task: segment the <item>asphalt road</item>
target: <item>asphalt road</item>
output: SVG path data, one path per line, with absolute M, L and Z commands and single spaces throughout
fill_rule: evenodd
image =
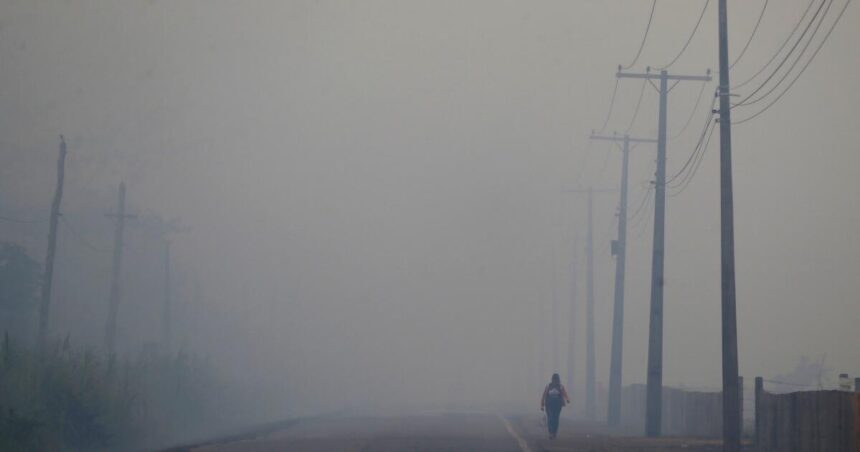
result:
M 533 452 L 556 451 L 606 452 L 618 451 L 635 452 L 683 451 L 688 452 L 713 452 L 722 450 L 718 442 L 676 438 L 655 440 L 611 435 L 599 425 L 563 420 L 557 440 L 548 440 L 539 415 L 459 414 L 446 413 L 388 417 L 328 417 L 295 422 L 286 427 L 251 437 L 184 449 L 199 452 L 326 451 L 337 452 L 427 452 L 436 451 L 455 452 L 462 451 Z

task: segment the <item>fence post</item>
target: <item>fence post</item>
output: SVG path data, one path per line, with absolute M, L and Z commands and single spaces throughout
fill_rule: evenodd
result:
M 858 452 L 860 452 L 860 393 L 855 393 L 853 399 L 854 428 L 855 444 Z M 857 383 L 860 382 L 860 377 L 855 380 L 855 388 L 856 390 Z
M 755 443 L 757 447 L 760 445 L 760 436 L 762 432 L 762 426 L 764 413 L 762 407 L 763 385 L 763 377 L 755 377 L 755 392 L 754 396 L 755 410 Z
M 739 430 L 741 437 L 743 436 L 744 418 L 744 402 L 744 380 L 742 376 L 738 376 L 738 393 L 739 403 L 738 407 L 739 411 Z

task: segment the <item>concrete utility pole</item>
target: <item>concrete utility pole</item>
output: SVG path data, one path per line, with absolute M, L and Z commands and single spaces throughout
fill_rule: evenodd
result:
M 619 426 L 621 417 L 621 401 L 624 311 L 624 296 L 626 253 L 627 210 L 628 192 L 628 170 L 630 143 L 657 143 L 655 139 L 632 138 L 626 134 L 622 137 L 617 135 L 609 136 L 596 135 L 592 134 L 590 138 L 594 140 L 603 140 L 623 143 L 622 154 L 621 190 L 619 204 L 617 240 L 613 243 L 612 252 L 616 257 L 616 265 L 614 295 L 610 370 L 607 421 L 610 426 Z
M 650 437 L 661 437 L 662 407 L 662 372 L 664 253 L 665 199 L 667 122 L 667 101 L 669 89 L 668 81 L 711 81 L 710 73 L 704 76 L 689 76 L 669 75 L 665 69 L 658 74 L 650 74 L 650 69 L 644 73 L 623 73 L 619 67 L 617 78 L 632 78 L 648 80 L 654 86 L 652 80 L 657 79 L 660 84 L 658 90 L 660 95 L 658 125 L 658 148 L 655 190 L 655 203 L 650 311 L 646 411 L 646 435 Z
M 118 193 L 117 209 L 116 213 L 106 215 L 106 216 L 115 218 L 115 229 L 112 262 L 111 283 L 108 304 L 108 313 L 106 325 L 105 346 L 109 359 L 113 359 L 115 348 L 116 325 L 120 292 L 120 277 L 123 242 L 123 237 L 126 218 L 134 217 L 125 214 L 125 206 L 126 188 L 124 182 L 120 182 Z
M 576 249 L 576 241 L 574 238 L 573 255 L 570 267 L 571 276 L 570 293 L 569 323 L 568 336 L 567 365 L 567 378 L 568 388 L 575 388 L 575 383 L 574 373 L 575 369 L 575 340 L 576 304 L 577 283 L 578 273 L 576 263 L 577 256 Z M 576 395 L 576 391 L 574 391 L 572 397 Z
M 589 186 L 588 193 L 587 262 L 587 326 L 586 335 L 587 349 L 586 356 L 587 360 L 586 391 L 586 418 L 592 421 L 595 417 L 596 409 L 596 372 L 594 334 L 594 263 L 593 240 L 593 189 Z
M 731 137 L 729 63 L 728 54 L 727 0 L 719 0 L 719 86 L 720 108 L 719 121 L 720 125 L 721 237 L 722 372 L 723 388 L 723 448 L 725 452 L 740 452 L 740 428 L 741 418 L 737 339 L 734 240 L 733 215 L 733 193 L 731 151 Z
M 594 319 L 594 273 L 593 218 L 593 194 L 598 193 L 607 193 L 614 192 L 614 189 L 596 189 L 590 187 L 585 190 L 567 190 L 574 193 L 585 193 L 587 197 L 587 213 L 588 217 L 587 234 L 586 300 L 586 406 L 585 413 L 587 419 L 592 420 L 596 417 L 596 365 L 594 336 L 595 332 Z
M 37 342 L 37 350 L 40 356 L 44 354 L 48 331 L 48 320 L 52 289 L 52 282 L 56 248 L 57 229 L 64 184 L 64 167 L 67 150 L 64 136 L 60 135 L 59 155 L 57 163 L 57 183 L 51 209 L 48 242 L 39 311 L 39 318 Z
M 165 350 L 169 352 L 172 347 L 172 323 L 171 288 L 170 253 L 170 241 L 164 238 L 164 253 L 163 257 L 164 279 L 164 299 L 162 315 L 163 319 L 163 338 Z
M 551 278 L 552 288 L 551 292 L 552 296 L 551 319 L 551 354 L 552 352 L 550 363 L 554 372 L 559 371 L 559 351 L 558 328 L 558 302 L 557 291 L 556 256 L 555 248 L 553 248 L 551 269 L 552 273 Z
M 539 377 L 541 381 L 545 381 L 548 377 L 546 374 L 546 349 L 545 345 L 546 335 L 546 315 L 543 296 L 540 296 L 538 300 L 539 308 L 538 315 L 539 313 L 539 321 L 538 326 L 539 330 L 538 339 L 538 361 Z

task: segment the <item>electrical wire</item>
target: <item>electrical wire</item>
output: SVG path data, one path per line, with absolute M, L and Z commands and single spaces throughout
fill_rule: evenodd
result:
M 77 231 L 64 216 L 60 215 L 60 219 L 66 227 L 79 242 L 87 248 L 95 252 L 102 253 L 107 253 L 110 251 L 93 245 L 79 233 Z
M 0 220 L 15 223 L 26 224 L 30 224 L 43 223 L 49 221 L 46 219 L 37 219 L 31 220 L 21 219 L 3 216 L 0 216 Z
M 623 67 L 622 69 L 625 70 L 629 69 L 635 65 L 638 61 L 644 48 L 652 23 L 656 6 L 657 0 L 653 0 L 651 10 L 645 31 L 639 48 L 632 62 L 628 65 Z
M 705 0 L 704 6 L 694 27 L 687 40 L 683 46 L 678 54 L 667 64 L 656 69 L 660 70 L 664 70 L 668 68 L 674 64 L 684 54 L 698 30 L 711 0 Z
M 678 184 L 668 187 L 671 188 L 676 188 L 681 187 L 677 190 L 669 195 L 671 198 L 677 196 L 686 190 L 692 180 L 697 173 L 704 159 L 704 155 L 707 150 L 717 123 L 716 121 L 712 122 L 712 123 L 706 139 L 701 149 L 696 163 L 685 179 Z
M 789 68 L 785 72 L 781 78 L 766 92 L 757 98 L 741 103 L 737 104 L 737 106 L 747 106 L 755 104 L 765 99 L 779 87 L 792 72 L 797 65 L 801 60 L 813 41 L 829 11 L 833 4 L 833 0 L 829 0 L 827 7 L 805 45 Z
M 653 185 L 646 191 L 645 198 L 646 202 L 642 211 L 645 214 L 638 217 L 638 218 L 631 227 L 634 237 L 638 240 L 647 230 L 647 225 L 653 217 L 653 209 L 650 208 L 655 197 L 650 195 L 653 193 Z
M 795 43 L 779 64 L 773 71 L 755 90 L 740 101 L 732 106 L 733 109 L 738 104 L 742 104 L 754 96 L 768 84 L 788 60 L 792 53 L 796 50 L 798 45 L 801 43 L 820 13 L 824 5 L 829 0 L 822 0 L 818 8 L 801 34 Z
M 745 45 L 734 61 L 729 66 L 730 69 L 734 67 L 742 58 L 750 46 L 758 30 L 764 16 L 769 0 L 765 0 L 759 16 L 755 25 Z
M 811 0 L 803 14 L 795 25 L 792 30 L 777 50 L 768 61 L 758 71 L 745 81 L 731 87 L 732 90 L 740 88 L 748 84 L 754 80 L 769 67 L 772 62 L 776 59 L 797 31 L 811 9 L 815 2 L 815 0 Z
M 611 117 L 614 107 L 616 97 L 620 81 L 620 79 L 616 77 L 616 82 L 612 93 L 609 108 L 605 120 L 598 133 L 603 133 L 607 126 Z
M 586 147 L 584 155 L 582 159 L 581 165 L 579 165 L 577 173 L 574 180 L 580 183 L 585 173 L 585 170 L 587 167 L 591 157 L 593 144 L 591 139 L 586 140 Z
M 609 149 L 608 148 L 604 154 L 604 158 L 601 165 L 600 170 L 594 174 L 598 177 L 602 176 L 605 173 L 610 155 L 611 153 Z M 593 182 L 592 184 L 589 185 L 593 185 Z
M 680 170 L 679 170 L 665 181 L 665 185 L 672 182 L 682 175 L 690 166 L 695 159 L 700 150 L 712 121 L 714 115 L 713 110 L 717 97 L 718 97 L 716 92 L 709 109 L 707 117 L 701 133 L 694 149 L 685 163 Z
M 810 65 L 829 38 L 847 9 L 852 0 L 846 0 L 846 2 L 828 31 L 817 48 L 815 50 L 810 58 L 801 69 L 794 78 L 782 92 L 761 110 L 753 115 L 738 121 L 731 122 L 733 125 L 742 124 L 756 118 L 772 107 L 775 104 L 789 91 Z
M 640 201 L 638 206 L 632 215 L 628 215 L 627 222 L 631 221 L 637 218 L 642 211 L 647 202 L 649 198 L 649 195 L 653 189 L 653 185 L 649 184 L 649 188 L 645 191 L 641 201 Z
M 713 130 L 715 122 L 709 120 L 704 129 L 699 142 L 682 169 L 674 175 L 672 179 L 667 180 L 666 185 L 671 188 L 676 188 L 680 185 L 684 184 L 691 177 L 701 160 L 710 138 L 710 134 Z M 680 182 L 674 182 L 680 177 Z
M 684 125 L 676 134 L 670 137 L 670 141 L 678 138 L 686 131 L 690 124 L 691 124 L 702 98 L 705 89 L 707 85 L 707 81 L 703 81 L 700 90 L 698 94 L 694 105 L 689 116 Z
M 637 103 L 632 116 L 630 123 L 625 132 L 626 133 L 630 133 L 634 125 L 638 115 L 644 95 L 646 85 L 648 80 L 644 78 L 641 88 Z

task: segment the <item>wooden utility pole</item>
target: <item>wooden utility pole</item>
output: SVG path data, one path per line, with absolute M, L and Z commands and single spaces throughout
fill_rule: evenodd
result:
M 164 221 L 162 217 L 157 217 L 155 228 L 156 233 L 163 246 L 163 261 L 164 281 L 163 294 L 162 317 L 162 345 L 165 352 L 171 353 L 173 344 L 172 311 L 172 287 L 171 264 L 171 245 L 169 234 L 179 232 L 186 232 L 190 228 L 179 226 L 177 218 L 170 221 Z
M 115 229 L 113 249 L 111 278 L 109 298 L 108 303 L 108 312 L 106 325 L 105 348 L 110 359 L 113 359 L 115 350 L 116 327 L 118 307 L 120 295 L 120 277 L 125 220 L 128 216 L 125 213 L 125 206 L 126 188 L 124 182 L 119 184 L 117 207 L 116 213 L 106 215 L 115 218 Z
M 48 330 L 48 320 L 52 289 L 52 282 L 56 248 L 57 230 L 64 184 L 64 167 L 67 150 L 64 138 L 61 134 L 60 138 L 59 155 L 57 163 L 57 183 L 51 209 L 48 243 L 40 302 L 37 344 L 37 348 L 40 358 L 44 353 Z
M 591 139 L 611 141 L 617 143 L 622 142 L 622 157 L 621 190 L 619 204 L 617 240 L 613 243 L 612 252 L 616 257 L 616 265 L 614 295 L 611 352 L 607 418 L 607 423 L 611 426 L 619 426 L 621 417 L 621 398 L 624 310 L 624 296 L 626 253 L 627 210 L 628 192 L 628 171 L 630 143 L 657 143 L 655 139 L 632 138 L 626 134 L 622 137 L 617 135 L 609 136 L 596 135 L 592 134 Z
M 660 95 L 658 122 L 658 148 L 655 190 L 655 203 L 650 310 L 646 410 L 646 436 L 657 437 L 661 436 L 662 411 L 663 293 L 664 278 L 665 194 L 667 126 L 668 81 L 711 81 L 710 73 L 704 76 L 689 76 L 669 75 L 665 69 L 658 74 L 652 74 L 649 70 L 644 73 L 622 73 L 619 66 L 618 78 L 629 78 L 644 79 L 650 82 L 655 79 L 660 83 L 658 90 Z
M 740 452 L 740 426 L 741 420 L 737 338 L 734 239 L 733 216 L 733 192 L 731 150 L 730 90 L 728 49 L 727 4 L 726 0 L 719 0 L 719 87 L 720 113 L 719 117 L 720 129 L 720 158 L 721 238 L 721 292 L 723 411 L 723 452 Z

